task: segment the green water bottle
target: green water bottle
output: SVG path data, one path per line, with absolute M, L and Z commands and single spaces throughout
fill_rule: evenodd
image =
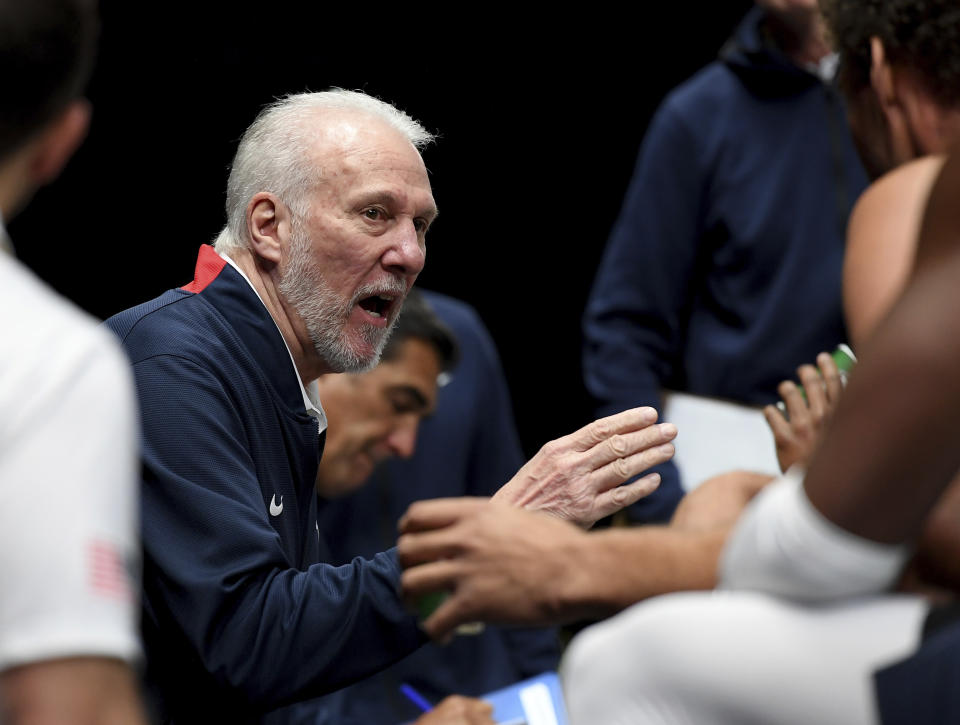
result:
M 856 357 L 848 345 L 840 343 L 831 355 L 839 371 L 841 385 L 845 387 L 850 374 L 857 361 Z M 775 404 L 782 414 L 789 420 L 785 404 L 782 400 Z M 806 395 L 803 386 L 798 386 L 801 394 L 806 401 Z

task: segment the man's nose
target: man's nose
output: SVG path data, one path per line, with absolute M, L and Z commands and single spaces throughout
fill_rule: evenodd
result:
M 422 236 L 418 233 L 411 219 L 397 226 L 393 242 L 382 258 L 383 264 L 392 272 L 405 276 L 415 276 L 422 270 L 425 262 L 425 244 Z
M 410 458 L 415 451 L 416 439 L 418 428 L 418 420 L 415 419 L 411 421 L 404 421 L 393 430 L 387 439 L 387 443 L 393 455 L 400 458 Z

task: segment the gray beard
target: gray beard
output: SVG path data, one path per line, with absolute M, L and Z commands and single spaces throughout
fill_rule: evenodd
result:
M 359 351 L 352 346 L 346 333 L 349 317 L 358 300 L 384 290 L 383 285 L 363 285 L 349 301 L 330 288 L 309 251 L 309 240 L 296 222 L 292 231 L 289 260 L 278 284 L 278 290 L 302 319 L 315 350 L 331 371 L 357 373 L 369 371 L 377 365 L 394 326 L 396 315 L 386 329 L 366 325 L 360 328 L 359 333 L 363 341 L 373 351 L 368 353 Z M 392 291 L 402 296 L 406 290 L 404 281 L 391 276 Z

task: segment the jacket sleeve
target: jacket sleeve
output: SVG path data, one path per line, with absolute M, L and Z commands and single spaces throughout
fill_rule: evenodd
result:
M 635 171 L 602 258 L 585 313 L 583 362 L 586 388 L 596 402 L 598 417 L 641 405 L 650 405 L 661 411 L 661 388 L 682 383 L 685 327 L 696 282 L 705 180 L 699 166 L 696 140 L 668 101 L 655 114 L 641 147 Z M 634 513 L 646 520 L 666 520 L 682 495 L 676 467 L 670 462 L 657 468 L 663 478 L 659 491 L 639 502 Z
M 150 613 L 202 663 L 203 668 L 223 685 L 235 689 L 244 700 L 265 709 L 333 690 L 390 664 L 424 642 L 414 620 L 405 613 L 398 598 L 399 567 L 392 552 L 338 567 L 320 564 L 298 571 L 287 559 L 277 533 L 269 524 L 256 472 L 235 407 L 216 374 L 188 360 L 159 355 L 134 365 L 143 413 L 144 450 L 143 525 L 145 564 L 145 596 Z M 276 459 L 258 465 L 285 465 L 287 452 L 280 450 Z

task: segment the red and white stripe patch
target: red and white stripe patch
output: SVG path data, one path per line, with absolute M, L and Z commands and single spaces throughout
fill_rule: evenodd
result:
M 89 582 L 92 590 L 98 594 L 113 598 L 128 600 L 131 598 L 131 590 L 130 579 L 122 553 L 115 545 L 102 541 L 93 541 L 88 546 L 88 566 Z

